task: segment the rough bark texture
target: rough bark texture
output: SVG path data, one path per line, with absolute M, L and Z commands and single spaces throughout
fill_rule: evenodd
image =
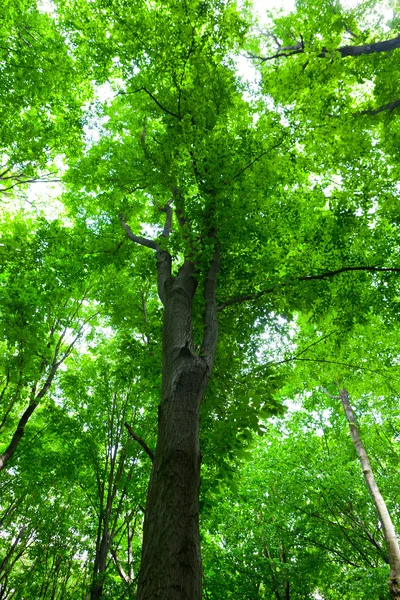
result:
M 204 331 L 200 355 L 196 353 L 193 336 L 193 300 L 198 283 L 198 273 L 191 258 L 186 258 L 177 275 L 173 276 L 171 271 L 172 259 L 170 253 L 151 240 L 144 240 L 134 235 L 121 215 L 121 221 L 129 238 L 135 243 L 156 249 L 159 297 L 164 306 L 162 382 L 162 393 L 158 413 L 158 435 L 148 492 L 144 522 L 141 568 L 139 574 L 137 600 L 201 600 L 202 592 L 201 588 L 202 578 L 199 527 L 199 501 L 201 456 L 199 437 L 199 414 L 201 402 L 207 387 L 213 365 L 218 333 L 216 289 L 220 258 L 219 244 L 214 230 L 210 228 L 208 238 L 214 247 L 213 258 L 204 279 L 203 293 L 205 305 L 203 316 Z M 162 236 L 168 239 L 172 221 L 171 200 L 162 210 L 167 214 Z M 176 213 L 181 227 L 185 222 L 180 205 Z M 177 190 L 173 190 L 173 197 L 179 205 L 180 198 Z
M 342 405 L 349 423 L 351 437 L 361 464 L 365 480 L 369 491 L 377 511 L 379 519 L 381 523 L 386 543 L 390 566 L 389 585 L 390 596 L 392 600 L 400 600 L 400 550 L 399 545 L 392 521 L 384 500 L 376 483 L 368 456 L 360 436 L 352 408 L 349 401 L 347 389 L 340 389 L 340 396 Z
M 162 293 L 165 300 L 163 343 L 163 374 L 162 397 L 159 408 L 158 425 L 158 438 L 149 487 L 144 525 L 142 563 L 139 579 L 138 600 L 201 600 L 201 562 L 198 517 L 199 513 L 200 464 L 201 460 L 199 437 L 199 408 L 206 388 L 208 367 L 205 359 L 196 355 L 193 343 L 192 328 L 192 300 L 196 285 L 192 275 L 192 266 L 187 261 L 174 281 L 168 281 Z

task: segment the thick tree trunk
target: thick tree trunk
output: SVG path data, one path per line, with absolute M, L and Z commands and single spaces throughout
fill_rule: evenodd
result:
M 392 521 L 384 500 L 380 492 L 374 477 L 369 459 L 359 433 L 352 408 L 349 401 L 347 389 L 340 389 L 340 396 L 343 408 L 349 423 L 351 436 L 361 464 L 365 480 L 383 529 L 390 564 L 389 587 L 390 595 L 392 600 L 400 600 L 400 550 L 399 545 Z
M 220 261 L 220 251 L 214 228 L 210 228 L 208 234 L 208 246 L 213 248 L 213 255 L 203 283 L 204 308 L 203 317 L 204 330 L 200 357 L 195 351 L 193 335 L 193 313 L 192 304 L 198 283 L 199 273 L 191 258 L 186 258 L 177 275 L 172 274 L 172 258 L 169 252 L 161 248 L 157 242 L 136 236 L 120 214 L 121 222 L 131 240 L 136 243 L 156 250 L 158 279 L 158 294 L 164 306 L 162 383 L 162 393 L 158 413 L 158 436 L 148 491 L 144 523 L 141 567 L 139 572 L 137 600 L 202 600 L 202 577 L 199 526 L 199 501 L 201 456 L 199 438 L 199 416 L 200 406 L 208 384 L 214 361 L 218 330 L 216 296 L 216 287 Z M 162 237 L 168 239 L 172 222 L 171 200 L 164 208 L 166 219 Z M 186 224 L 180 205 L 176 211 L 178 221 L 184 228 Z M 178 204 L 183 200 L 175 188 L 172 196 Z
M 201 600 L 201 564 L 199 530 L 199 498 L 201 457 L 199 439 L 199 409 L 208 381 L 209 367 L 205 359 L 196 355 L 193 342 L 192 327 L 192 300 L 196 286 L 190 263 L 185 263 L 177 277 L 169 281 L 162 292 L 165 306 L 163 340 L 163 375 L 162 394 L 158 419 L 158 438 L 149 487 L 144 525 L 142 557 L 142 564 L 139 576 L 137 600 Z

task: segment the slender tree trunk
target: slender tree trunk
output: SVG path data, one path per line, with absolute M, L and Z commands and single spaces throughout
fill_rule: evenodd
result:
M 30 404 L 23 414 L 20 419 L 16 430 L 12 438 L 10 443 L 4 452 L 0 456 L 0 471 L 4 468 L 7 463 L 12 457 L 16 450 L 18 446 L 20 441 L 24 434 L 25 427 L 28 421 L 37 407 L 39 403 L 35 402 Z
M 361 464 L 365 480 L 376 509 L 383 530 L 390 564 L 389 587 L 390 595 L 392 600 L 400 600 L 400 550 L 399 545 L 392 521 L 384 500 L 380 492 L 374 477 L 369 459 L 366 451 L 361 439 L 352 408 L 349 401 L 348 393 L 346 389 L 341 389 L 340 394 L 341 402 L 349 424 L 351 436 Z
M 93 600 L 98 600 L 102 598 L 105 574 L 107 563 L 107 558 L 110 542 L 109 530 L 106 523 L 103 530 L 99 549 L 96 555 L 94 566 L 93 582 L 92 583 L 90 599 Z
M 287 567 L 287 562 L 286 551 L 283 545 L 281 550 L 280 557 L 282 564 L 283 562 L 285 575 L 284 584 L 284 600 L 290 600 L 290 582 L 288 573 L 286 569 Z

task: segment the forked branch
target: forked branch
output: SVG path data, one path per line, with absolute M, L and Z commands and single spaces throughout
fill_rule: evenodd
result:
M 137 244 L 145 246 L 155 250 L 159 249 L 158 248 L 157 243 L 153 240 L 148 239 L 134 234 L 129 226 L 125 221 L 124 216 L 120 213 L 119 218 L 121 223 L 124 228 L 129 239 Z

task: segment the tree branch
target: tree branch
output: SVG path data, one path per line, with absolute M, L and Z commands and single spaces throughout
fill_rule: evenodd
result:
M 387 110 L 391 112 L 395 109 L 400 106 L 400 99 L 397 99 L 397 100 L 382 106 L 376 109 L 372 109 L 361 111 L 360 113 L 356 113 L 356 115 L 354 116 L 363 115 L 376 115 Z
M 122 214 L 120 214 L 119 217 L 120 221 L 126 232 L 128 238 L 137 244 L 145 246 L 150 248 L 156 250 L 158 249 L 158 245 L 154 240 L 150 240 L 146 238 L 133 234 L 133 233 L 128 224 L 126 223 Z
M 155 103 L 162 111 L 180 120 L 180 119 L 179 115 L 169 110 L 161 104 L 153 94 L 148 90 L 144 87 L 142 87 L 138 89 L 131 92 L 119 92 L 119 95 L 126 95 L 135 94 L 139 92 L 144 91 Z
M 327 395 L 333 399 L 340 399 L 340 396 L 335 396 L 329 393 L 324 387 L 320 386 L 317 388 L 322 391 Z
M 205 308 L 203 316 L 204 332 L 202 344 L 202 350 L 204 351 L 206 360 L 210 370 L 213 364 L 216 348 L 218 333 L 217 307 L 216 298 L 216 292 L 217 280 L 220 263 L 220 249 L 219 242 L 215 237 L 215 232 L 214 230 L 208 238 L 214 238 L 214 251 L 213 256 L 204 284 L 204 292 Z
M 153 451 L 149 448 L 143 439 L 135 434 L 131 426 L 126 422 L 124 424 L 133 440 L 137 441 L 152 461 L 154 460 L 154 455 Z
M 112 556 L 115 565 L 119 574 L 126 584 L 132 584 L 132 580 L 128 574 L 126 574 L 121 564 L 116 550 L 112 548 L 110 548 L 110 552 Z
M 305 276 L 293 277 L 290 282 L 277 284 L 273 287 L 261 291 L 253 294 L 248 294 L 232 298 L 224 302 L 218 306 L 217 310 L 220 311 L 229 306 L 236 304 L 258 299 L 259 298 L 274 291 L 279 288 L 287 287 L 292 283 L 298 281 L 309 281 L 326 279 L 345 272 L 357 271 L 378 272 L 400 272 L 400 268 L 394 267 L 362 266 L 357 266 L 353 267 L 349 266 L 315 275 L 309 275 Z
M 389 40 L 356 46 L 345 46 L 337 48 L 333 52 L 338 52 L 343 58 L 349 56 L 357 56 L 374 53 L 387 52 L 395 49 L 400 48 L 400 36 L 398 36 Z M 285 47 L 278 47 L 278 51 L 273 55 L 266 57 L 253 54 L 248 55 L 249 58 L 253 58 L 261 61 L 262 63 L 276 58 L 287 57 L 291 56 L 295 54 L 300 54 L 305 52 L 305 48 L 302 41 L 293 46 Z M 321 52 L 316 56 L 320 58 L 331 56 L 332 51 L 329 51 L 324 47 Z
M 269 148 L 263 152 L 255 158 L 248 164 L 243 168 L 236 173 L 229 181 L 225 182 L 224 181 L 225 185 L 229 185 L 230 184 L 236 179 L 244 172 L 248 169 L 250 168 L 258 161 L 270 152 L 278 147 L 283 143 L 284 139 L 283 137 L 282 139 L 270 148 Z

